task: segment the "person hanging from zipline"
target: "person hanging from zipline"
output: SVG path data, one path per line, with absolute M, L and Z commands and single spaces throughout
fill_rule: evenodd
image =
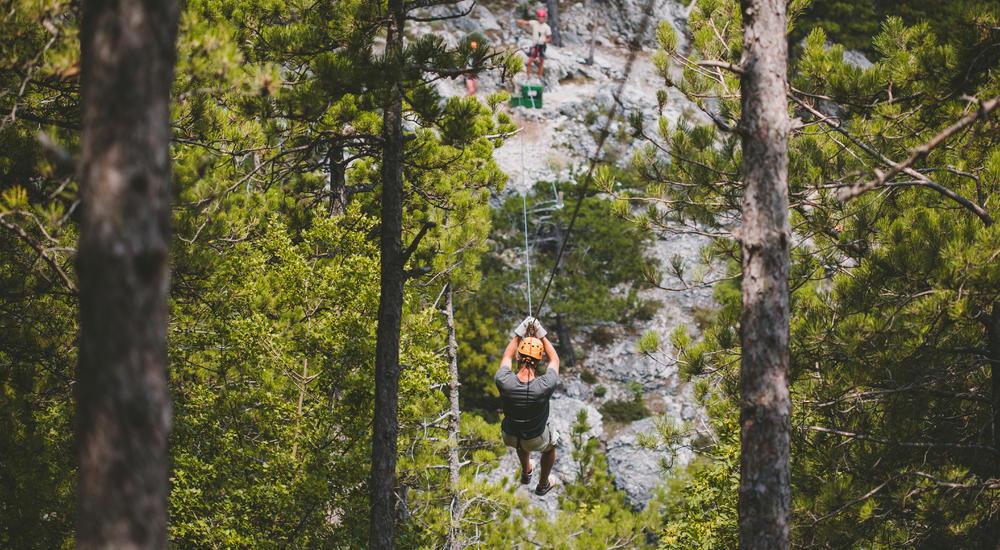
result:
M 537 60 L 538 64 L 538 78 L 542 79 L 546 47 L 551 40 L 552 34 L 550 26 L 546 22 L 546 14 L 545 10 L 539 9 L 536 14 L 538 20 L 527 20 L 517 19 L 516 23 L 520 25 L 527 25 L 532 36 L 533 44 L 529 52 L 528 60 L 526 66 L 526 74 L 530 79 L 531 73 L 531 68 L 533 61 Z
M 548 423 L 550 399 L 559 381 L 559 357 L 553 345 L 546 337 L 546 331 L 537 320 L 529 315 L 515 328 L 513 337 L 505 349 L 494 379 L 501 397 L 504 418 L 501 425 L 504 444 L 515 449 L 521 466 L 520 483 L 528 485 L 534 472 L 530 460 L 530 452 L 537 451 L 541 453 L 539 478 L 535 491 L 536 495 L 545 495 L 554 486 L 548 478 L 555 463 L 558 435 Z M 548 365 L 543 375 L 538 375 L 537 370 L 544 353 L 548 358 Z M 516 354 L 517 369 L 513 371 L 512 366 Z

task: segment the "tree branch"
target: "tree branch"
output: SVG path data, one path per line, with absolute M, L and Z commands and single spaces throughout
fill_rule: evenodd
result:
M 436 222 L 426 221 L 423 225 L 416 236 L 408 247 L 402 251 L 402 260 L 404 265 L 410 258 L 412 254 L 416 249 L 428 230 L 437 226 Z
M 744 66 L 738 65 L 728 62 L 717 60 L 701 60 L 694 62 L 697 66 L 706 67 L 721 68 L 742 76 L 745 72 Z
M 864 143 L 844 129 L 840 122 L 825 115 L 791 93 L 787 96 L 794 102 L 808 111 L 820 120 L 844 136 L 852 143 L 873 157 L 892 168 L 889 172 L 875 171 L 877 176 L 885 174 L 897 174 L 901 171 L 921 181 L 923 186 L 929 187 L 950 198 L 975 214 L 988 226 L 994 222 L 993 218 L 982 208 L 968 199 L 937 183 L 909 166 L 904 166 L 890 159 L 872 147 Z M 840 201 L 847 201 L 879 185 L 878 183 L 867 183 L 862 185 L 845 188 L 840 191 Z M 990 110 L 995 109 L 1000 99 L 990 100 Z M 885 185 L 886 177 L 880 185 Z M 800 93 L 793 88 L 794 93 Z M 970 117 L 967 117 L 957 125 Z
M 37 252 L 40 256 L 59 276 L 68 289 L 74 294 L 78 294 L 78 289 L 72 281 L 55 260 L 49 255 L 47 250 L 37 241 L 30 236 L 23 228 L 16 224 L 12 223 L 5 219 L 0 214 L 0 225 L 16 234 L 26 243 Z
M 895 441 L 859 434 L 831 429 L 819 426 L 809 426 L 808 429 L 823 433 L 827 433 L 861 441 L 868 441 L 892 446 L 913 448 L 932 449 L 949 449 L 979 451 L 985 451 L 996 454 L 1000 452 L 995 448 L 990 446 L 971 444 L 916 442 Z
M 948 127 L 940 133 L 921 145 L 913 149 L 909 157 L 901 163 L 890 163 L 890 169 L 884 172 L 875 170 L 876 180 L 842 190 L 840 194 L 841 200 L 848 200 L 885 183 L 902 171 L 906 171 L 920 158 L 928 154 L 958 132 L 978 120 L 985 117 L 1000 105 L 1000 97 L 984 102 L 980 102 L 978 109 Z

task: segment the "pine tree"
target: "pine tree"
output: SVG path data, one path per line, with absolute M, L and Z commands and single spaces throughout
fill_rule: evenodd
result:
M 993 263 L 984 251 L 995 250 L 995 225 L 990 193 L 996 84 L 981 62 L 997 39 L 992 28 L 997 16 L 986 10 L 970 13 L 967 33 L 941 41 L 926 24 L 908 28 L 898 19 L 889 19 L 874 42 L 880 55 L 870 69 L 845 64 L 843 47 L 828 47 L 824 33 L 813 31 L 793 65 L 788 107 L 795 115 L 789 147 L 789 186 L 793 239 L 790 382 L 795 405 L 792 424 L 793 544 L 805 547 L 857 546 L 988 547 L 995 542 L 996 522 L 992 397 L 991 343 L 988 329 L 996 299 Z M 702 2 L 692 14 L 695 36 L 695 57 L 674 57 L 685 66 L 682 80 L 670 73 L 665 57 L 659 58 L 663 74 L 702 109 L 709 124 L 666 127 L 657 139 L 636 128 L 672 155 L 673 167 L 636 159 L 652 190 L 662 191 L 671 208 L 643 213 L 642 220 L 655 226 L 681 221 L 707 224 L 720 237 L 712 246 L 713 262 L 737 273 L 734 246 L 727 236 L 736 202 L 730 183 L 742 181 L 732 135 L 739 110 L 733 99 L 738 37 L 718 30 L 732 14 L 732 3 Z M 687 373 L 713 375 L 724 395 L 734 398 L 737 380 L 730 363 L 745 352 L 735 337 L 737 296 L 723 283 L 715 293 L 722 307 L 701 343 L 687 343 L 683 356 Z M 672 35 L 661 27 L 660 40 L 670 50 Z
M 166 341 L 170 207 L 169 105 L 175 55 L 177 7 L 173 2 L 131 2 L 123 4 L 90 2 L 83 5 L 81 28 L 81 148 L 80 169 L 82 212 L 77 264 L 80 277 L 80 351 L 76 393 L 79 455 L 77 548 L 165 548 L 167 543 L 167 438 L 171 415 L 166 379 Z
M 741 0 L 740 6 L 743 17 L 743 56 L 741 63 L 740 97 L 742 101 L 739 128 L 742 146 L 743 192 L 739 236 L 742 252 L 742 312 L 740 323 L 742 357 L 740 375 L 741 472 L 738 509 L 740 530 L 739 545 L 740 550 L 787 549 L 790 510 L 789 443 L 791 404 L 788 392 L 789 308 L 788 283 L 791 230 L 788 220 L 787 178 L 789 125 L 785 98 L 787 55 L 785 0 Z

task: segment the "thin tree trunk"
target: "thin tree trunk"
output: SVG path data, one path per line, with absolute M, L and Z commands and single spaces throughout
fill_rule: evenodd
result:
M 298 447 L 302 420 L 304 397 L 306 393 L 306 385 L 309 381 L 308 370 L 308 359 L 304 359 L 299 391 L 296 421 L 293 439 L 293 447 L 291 457 L 293 462 L 295 461 Z
M 788 219 L 787 175 L 789 123 L 786 102 L 786 68 L 787 64 L 786 5 L 784 0 L 741 0 L 744 31 L 743 75 L 741 79 L 742 113 L 740 128 L 742 135 L 744 189 L 742 203 L 743 226 L 740 230 L 743 268 L 741 329 L 742 357 L 740 381 L 741 469 L 738 508 L 740 550 L 781 550 L 789 547 L 790 473 L 790 400 L 788 388 L 789 345 L 789 292 L 788 288 L 790 227 Z
M 597 23 L 593 22 L 591 25 L 591 34 L 589 46 L 589 53 L 584 64 L 589 65 L 593 65 L 594 61 L 594 54 L 596 39 L 596 35 Z
M 992 443 L 995 448 L 1000 449 L 1000 306 L 994 306 L 986 324 L 991 365 L 992 391 Z M 995 470 L 995 475 L 1000 476 L 1000 463 Z
M 389 90 L 389 99 L 383 113 L 383 140 L 380 255 L 381 275 L 375 365 L 375 397 L 370 485 L 370 549 L 375 550 L 392 550 L 394 543 L 394 500 L 398 422 L 399 346 L 405 275 L 402 242 L 402 212 L 403 190 L 402 172 L 403 154 L 402 115 L 402 83 L 398 74 Z M 390 59 L 402 54 L 404 15 L 402 0 L 388 0 L 390 23 L 387 30 L 386 51 Z
M 462 507 L 459 491 L 460 467 L 458 448 L 460 424 L 459 391 L 459 383 L 457 363 L 457 345 L 453 303 L 453 286 L 449 283 L 447 288 L 445 309 L 448 334 L 447 354 L 449 363 L 449 387 L 450 413 L 448 431 L 448 437 L 449 491 L 451 498 L 449 537 L 451 550 L 458 550 L 462 548 L 460 524 Z
M 343 147 L 337 146 L 331 146 L 328 156 L 328 166 L 330 173 L 330 213 L 333 215 L 343 214 L 346 210 L 348 199 L 348 194 L 346 184 L 346 166 L 343 159 L 344 151 Z
M 561 313 L 556 316 L 556 334 L 558 335 L 559 347 L 559 355 L 561 360 L 561 364 L 567 367 L 571 367 L 575 362 L 575 352 L 573 348 L 568 325 L 564 322 Z
M 551 29 L 552 34 L 551 39 L 551 43 L 555 46 L 562 47 L 563 43 L 561 39 L 561 34 L 559 28 L 559 15 L 558 0 L 546 0 L 547 14 L 548 23 Z
M 80 282 L 80 344 L 76 391 L 79 464 L 76 544 L 78 549 L 160 549 L 167 545 L 167 439 L 171 416 L 166 374 L 166 332 L 169 280 L 168 249 L 170 225 L 170 157 L 169 94 L 173 79 L 178 12 L 176 2 L 128 0 L 114 2 L 84 1 L 80 34 L 82 63 L 80 183 L 82 211 L 77 265 Z

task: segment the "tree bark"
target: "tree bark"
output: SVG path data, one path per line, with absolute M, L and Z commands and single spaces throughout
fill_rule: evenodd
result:
M 789 292 L 788 288 L 790 228 L 788 216 L 787 169 L 789 123 L 786 100 L 787 35 L 785 0 L 740 0 L 744 30 L 743 74 L 741 78 L 742 114 L 740 129 L 742 135 L 744 192 L 742 202 L 742 304 L 741 327 L 742 356 L 740 382 L 741 468 L 738 508 L 740 550 L 781 550 L 789 547 L 790 476 L 790 400 L 788 386 L 789 348 Z
M 293 447 L 291 455 L 292 463 L 296 460 L 302 421 L 304 400 L 306 392 L 306 385 L 309 381 L 308 370 L 308 359 L 303 359 L 303 366 L 301 378 L 299 381 L 299 393 L 297 407 L 297 412 L 293 440 Z
M 992 395 L 992 423 L 991 427 L 992 435 L 992 444 L 996 449 L 1000 449 L 1000 306 L 994 306 L 986 323 L 988 340 L 989 356 L 991 363 Z M 993 474 L 1000 476 L 1000 464 L 998 464 Z
M 170 225 L 170 154 L 169 95 L 173 79 L 178 10 L 175 1 L 121 0 L 117 2 L 90 0 L 83 3 L 81 30 L 81 146 L 79 175 L 82 211 L 77 264 L 80 289 L 80 346 L 76 390 L 79 463 L 77 549 L 165 549 L 167 542 L 167 439 L 171 416 L 166 374 L 166 338 L 169 280 L 168 249 Z
M 330 215 L 337 215 L 345 213 L 349 197 L 346 185 L 346 165 L 343 160 L 344 150 L 342 146 L 331 146 L 328 156 L 328 166 L 330 174 Z
M 450 282 L 446 292 L 445 312 L 448 335 L 447 355 L 449 363 L 449 389 L 450 411 L 448 431 L 448 445 L 449 453 L 448 458 L 449 470 L 450 516 L 449 537 L 451 550 L 460 550 L 462 546 L 462 538 L 460 526 L 461 512 L 464 508 L 461 504 L 461 497 L 459 492 L 460 464 L 458 449 L 460 425 L 459 382 L 457 364 L 457 345 L 453 303 L 453 288 Z
M 558 0 L 546 0 L 547 15 L 548 23 L 551 29 L 551 43 L 555 46 L 562 47 L 563 43 L 561 39 L 561 34 L 559 30 L 559 15 Z
M 389 89 L 388 100 L 383 112 L 383 140 L 380 255 L 380 295 L 375 360 L 375 397 L 370 485 L 370 549 L 375 550 L 392 550 L 394 543 L 394 500 L 398 423 L 399 345 L 405 276 L 402 240 L 403 160 L 402 109 L 402 88 L 401 75 L 397 75 Z M 390 59 L 402 55 L 404 14 L 402 0 L 389 0 L 388 5 L 390 18 L 387 30 L 386 51 Z
M 573 348 L 568 325 L 564 322 L 561 314 L 556 314 L 556 333 L 558 336 L 559 348 L 558 350 L 562 365 L 566 367 L 571 367 L 575 362 L 575 352 Z

